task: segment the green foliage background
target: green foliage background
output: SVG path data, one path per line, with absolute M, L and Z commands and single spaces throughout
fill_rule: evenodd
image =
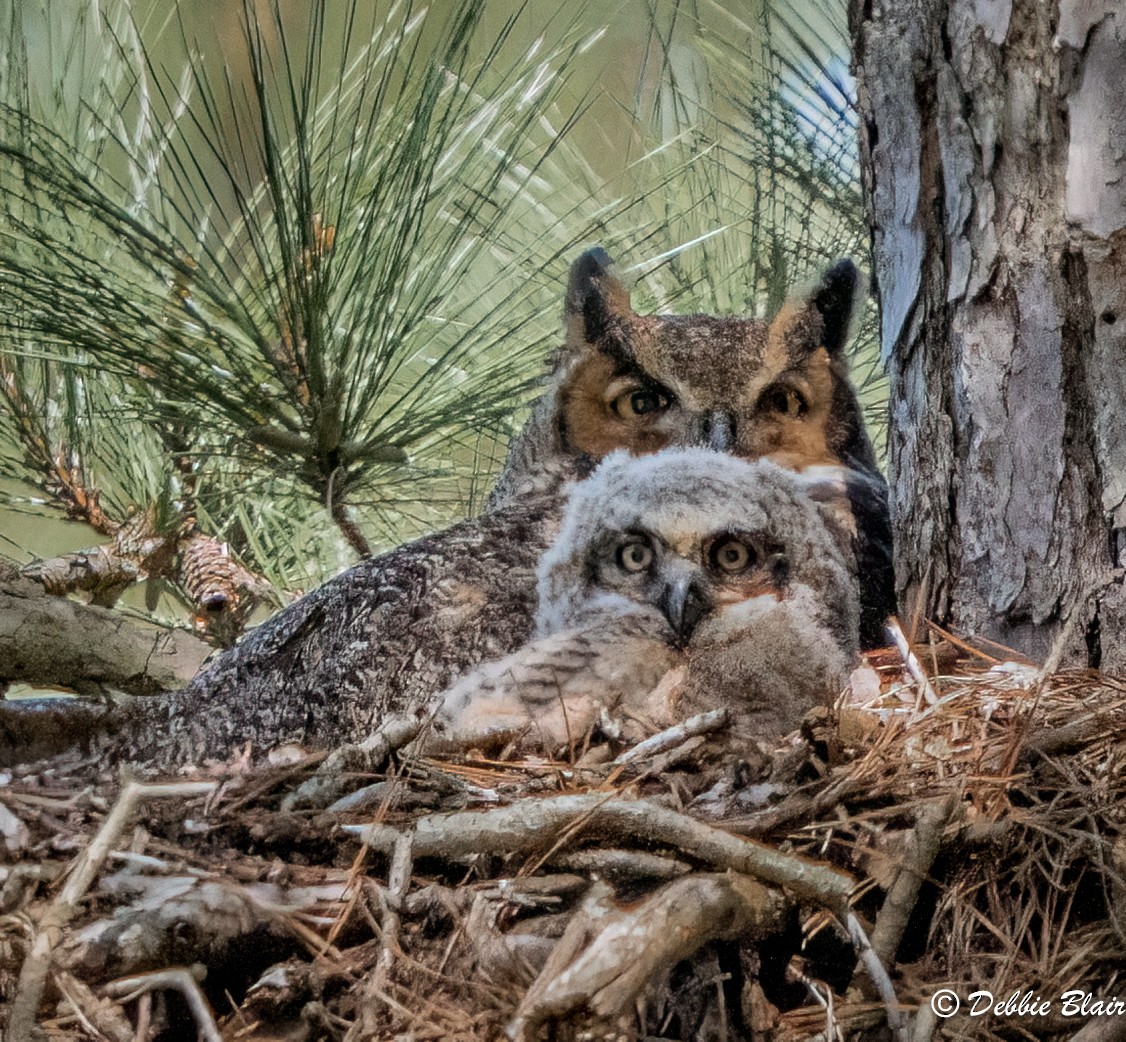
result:
M 149 508 L 169 527 L 187 510 L 281 591 L 307 590 L 356 558 L 344 533 L 350 524 L 377 550 L 477 511 L 559 333 L 562 293 L 570 260 L 590 244 L 604 244 L 634 283 L 637 309 L 769 313 L 795 285 L 838 256 L 866 257 L 842 3 L 745 0 L 719 5 L 652 0 L 623 6 L 608 25 L 604 6 L 591 3 L 561 17 L 557 6 L 476 0 L 456 5 L 247 2 L 236 18 L 205 7 L 111 0 L 86 6 L 27 0 L 2 14 L 8 47 L 0 63 L 0 186 L 6 218 L 0 236 L 0 375 L 11 393 L 0 401 L 0 469 L 7 513 L 59 506 L 58 467 L 78 475 L 117 519 Z M 854 373 L 877 426 L 884 394 L 870 320 L 858 337 Z

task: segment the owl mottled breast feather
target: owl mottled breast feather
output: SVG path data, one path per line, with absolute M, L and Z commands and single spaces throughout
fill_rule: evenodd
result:
M 532 498 L 362 562 L 307 595 L 252 632 L 177 695 L 136 705 L 139 720 L 126 720 L 118 752 L 127 759 L 165 765 L 231 757 L 249 743 L 254 753 L 287 741 L 321 748 L 365 737 L 389 711 L 402 712 L 423 704 L 460 674 L 481 661 L 502 656 L 531 634 L 536 563 L 554 534 L 560 509 L 555 495 Z

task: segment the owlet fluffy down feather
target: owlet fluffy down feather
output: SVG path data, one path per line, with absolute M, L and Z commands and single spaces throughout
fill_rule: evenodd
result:
M 803 477 L 764 460 L 752 463 L 706 449 L 671 449 L 646 458 L 615 451 L 570 495 L 559 536 L 539 562 L 536 637 L 515 653 L 472 672 L 442 695 L 433 725 L 438 743 L 455 746 L 492 745 L 525 735 L 525 743 L 547 753 L 577 742 L 606 714 L 621 724 L 624 736 L 639 739 L 691 714 L 724 706 L 732 713 L 736 733 L 771 739 L 794 729 L 810 706 L 830 701 L 841 689 L 857 655 L 859 616 L 852 557 L 831 501 L 844 493 L 838 476 L 823 470 L 815 478 Z

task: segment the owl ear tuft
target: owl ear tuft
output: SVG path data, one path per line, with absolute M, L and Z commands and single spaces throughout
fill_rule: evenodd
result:
M 612 319 L 630 314 L 631 308 L 628 290 L 614 273 L 614 263 L 602 247 L 595 247 L 583 253 L 572 265 L 565 303 L 565 318 L 570 342 L 594 343 L 603 337 Z
M 862 293 L 861 274 L 856 265 L 849 259 L 841 259 L 825 271 L 809 298 L 809 303 L 822 319 L 821 345 L 832 355 L 838 354 L 849 338 L 853 316 Z

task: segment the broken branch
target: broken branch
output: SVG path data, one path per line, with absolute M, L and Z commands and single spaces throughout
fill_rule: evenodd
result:
M 648 986 L 664 979 L 673 966 L 713 940 L 736 938 L 760 940 L 781 928 L 785 910 L 784 899 L 749 878 L 732 872 L 722 875 L 696 874 L 666 885 L 636 908 L 607 910 L 605 897 L 600 895 L 597 915 L 576 916 L 583 937 L 601 924 L 598 934 L 573 959 L 569 958 L 579 947 L 582 937 L 565 935 L 558 945 L 563 957 L 553 955 L 525 996 L 506 1032 L 516 1042 L 529 1042 L 546 1020 L 569 1016 L 582 1008 L 598 1019 L 612 1021 L 625 1015 Z
M 855 881 L 834 868 L 766 847 L 652 803 L 603 794 L 583 794 L 524 800 L 514 805 L 477 812 L 469 811 L 430 815 L 417 820 L 414 827 L 414 857 L 437 857 L 460 861 L 477 854 L 531 853 L 556 840 L 562 830 L 582 821 L 582 833 L 620 841 L 625 838 L 672 847 L 707 864 L 749 875 L 766 883 L 787 888 L 800 897 L 845 915 Z M 401 832 L 393 827 L 378 823 L 367 826 L 344 826 L 345 830 L 357 836 L 366 846 L 390 856 Z

